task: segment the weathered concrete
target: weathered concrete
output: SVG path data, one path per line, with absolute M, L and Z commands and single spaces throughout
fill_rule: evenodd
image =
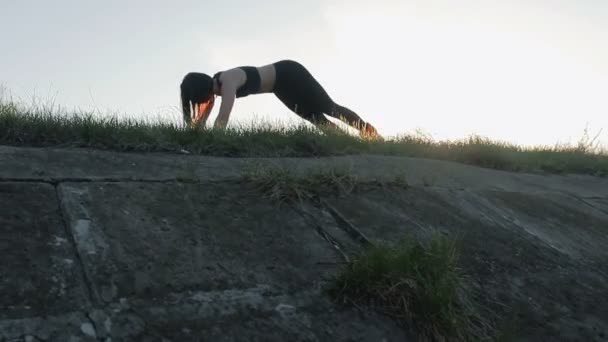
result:
M 263 283 L 286 292 L 305 288 L 316 288 L 340 260 L 336 252 L 306 225 L 305 221 L 286 206 L 278 208 L 267 200 L 261 199 L 257 193 L 238 184 L 220 184 L 66 183 L 59 186 L 61 198 L 82 257 L 99 291 L 100 299 L 107 303 L 126 296 L 157 296 L 170 291 L 180 292 L 192 289 L 207 291 L 254 287 Z
M 434 229 L 461 239 L 461 266 L 468 276 L 466 281 L 488 315 L 504 321 L 515 319 L 517 340 L 605 341 L 608 331 L 608 307 L 602 301 L 608 294 L 608 180 L 594 177 L 517 174 L 431 160 L 370 156 L 305 159 L 226 159 L 184 155 L 119 153 L 76 149 L 47 149 L 0 147 L 0 253 L 4 261 L 0 267 L 0 341 L 243 341 L 392 341 L 415 340 L 402 328 L 386 317 L 333 305 L 322 291 L 344 262 L 359 252 L 364 239 L 394 242 L 405 238 L 426 239 Z M 283 165 L 299 172 L 332 165 L 346 166 L 363 179 L 383 179 L 404 173 L 412 187 L 406 190 L 372 188 L 341 198 L 327 196 L 320 205 L 276 206 L 240 179 L 244 169 L 256 163 Z
M 54 187 L 43 183 L 20 183 L 0 182 L 0 255 L 2 259 L 0 266 L 0 319 L 13 319 L 50 314 L 55 314 L 78 309 L 87 304 L 86 288 L 83 284 L 78 259 L 75 255 L 71 238 L 66 232 Z
M 604 341 L 608 338 L 608 306 L 603 303 L 603 298 L 608 298 L 608 214 L 581 204 L 570 196 L 558 195 L 516 193 L 492 190 L 475 191 L 425 187 L 408 189 L 405 193 L 378 190 L 328 201 L 367 234 L 388 242 L 410 238 L 425 239 L 435 230 L 454 237 L 460 241 L 462 267 L 468 276 L 471 288 L 480 293 L 481 301 L 504 317 L 514 316 L 518 323 L 517 340 L 557 340 Z
M 214 181 L 229 180 L 241 177 L 244 169 L 252 165 L 258 164 L 285 167 L 304 174 L 311 169 L 326 168 L 334 166 L 350 169 L 352 173 L 365 179 L 387 179 L 403 174 L 411 185 L 429 185 L 454 189 L 490 189 L 532 193 L 566 193 L 582 198 L 598 197 L 605 198 L 608 193 L 608 178 L 578 175 L 565 176 L 516 173 L 487 169 L 451 162 L 414 158 L 392 157 L 372 155 L 330 157 L 318 158 L 224 158 L 201 156 L 154 153 L 145 154 L 137 153 L 121 153 L 83 149 L 37 148 L 25 148 L 6 146 L 0 146 L 0 179 L 63 181 L 73 180 L 78 181 L 126 181 L 130 180 L 153 181 L 172 181 L 179 180 Z

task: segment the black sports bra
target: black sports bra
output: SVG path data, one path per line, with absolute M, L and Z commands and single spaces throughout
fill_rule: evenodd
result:
M 240 66 L 239 69 L 243 70 L 246 74 L 246 82 L 241 86 L 237 89 L 236 96 L 238 98 L 247 96 L 258 92 L 261 84 L 261 79 L 258 71 L 256 67 L 250 66 Z M 213 77 L 213 79 L 217 80 L 219 86 L 221 87 L 221 82 L 219 78 L 222 72 L 217 72 Z

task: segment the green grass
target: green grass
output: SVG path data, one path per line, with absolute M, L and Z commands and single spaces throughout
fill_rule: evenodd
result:
M 463 285 L 463 278 L 457 266 L 457 252 L 456 243 L 440 235 L 436 234 L 426 245 L 416 242 L 402 242 L 396 245 L 378 245 L 370 247 L 344 268 L 327 290 L 330 296 L 338 303 L 363 307 L 369 307 L 393 318 L 407 326 L 414 327 L 421 340 L 450 341 L 477 340 L 487 339 L 492 333 L 487 325 L 480 324 L 481 320 L 467 298 Z
M 243 179 L 254 186 L 268 198 L 280 204 L 309 200 L 322 195 L 345 196 L 360 188 L 367 185 L 389 186 L 407 188 L 407 183 L 403 175 L 399 175 L 394 178 L 385 181 L 371 180 L 363 180 L 354 175 L 349 167 L 341 166 L 336 166 L 313 169 L 298 173 L 293 169 L 283 166 L 277 166 L 257 164 L 252 164 L 243 172 Z
M 458 141 L 435 141 L 420 135 L 407 135 L 380 141 L 364 140 L 354 136 L 338 132 L 320 131 L 305 125 L 286 127 L 260 125 L 243 128 L 222 130 L 194 130 L 167 123 L 151 123 L 141 120 L 108 118 L 93 115 L 89 113 L 67 114 L 51 108 L 40 108 L 28 109 L 14 103 L 0 101 L 0 144 L 19 146 L 52 146 L 85 147 L 120 151 L 161 152 L 184 152 L 207 155 L 237 157 L 303 157 L 357 154 L 373 154 L 418 157 L 453 161 L 490 168 L 515 171 L 588 174 L 603 176 L 608 175 L 608 155 L 605 150 L 599 150 L 592 140 L 585 135 L 578 145 L 569 145 L 526 148 L 475 136 Z

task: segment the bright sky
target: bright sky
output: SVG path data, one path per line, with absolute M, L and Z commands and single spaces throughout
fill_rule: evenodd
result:
M 440 139 L 457 139 L 473 133 L 523 144 L 551 144 L 578 140 L 587 124 L 592 134 L 604 129 L 600 140 L 608 146 L 608 0 L 377 0 L 373 1 L 335 0 L 288 1 L 282 0 L 189 0 L 161 1 L 6 0 L 0 3 L 0 84 L 14 97 L 28 102 L 34 96 L 55 101 L 65 107 L 135 116 L 180 120 L 178 85 L 186 72 L 197 71 L 213 74 L 217 71 L 240 65 L 262 65 L 282 59 L 297 59 L 310 70 L 337 102 L 352 109 L 377 126 L 382 134 L 391 135 L 421 129 Z M 272 120 L 299 121 L 271 94 L 238 99 L 231 120 L 247 123 L 256 117 Z

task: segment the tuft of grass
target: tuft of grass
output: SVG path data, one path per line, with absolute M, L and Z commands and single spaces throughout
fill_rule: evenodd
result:
M 472 322 L 477 318 L 465 295 L 461 274 L 457 266 L 457 252 L 456 243 L 437 234 L 425 245 L 413 242 L 402 242 L 393 246 L 385 245 L 371 246 L 344 268 L 328 289 L 329 295 L 339 303 L 370 307 L 397 320 L 405 325 L 413 327 L 422 338 L 428 340 L 447 341 L 480 340 L 482 335 L 474 326 Z
M 349 139 L 344 135 L 334 135 L 330 138 L 307 126 L 292 127 L 288 129 L 280 127 L 272 128 L 264 126 L 223 130 L 205 129 L 192 129 L 171 123 L 151 123 L 143 120 L 121 119 L 114 117 L 102 117 L 87 113 L 69 115 L 65 113 L 59 114 L 47 111 L 24 111 L 14 104 L 0 104 L 0 144 L 8 145 L 41 147 L 46 146 L 75 147 L 86 147 L 109 150 L 151 152 L 188 152 L 192 154 L 200 154 L 233 157 L 240 156 L 269 156 L 273 157 L 292 156 L 307 156 L 330 155 L 330 147 L 343 146 L 345 152 L 350 152 Z
M 365 186 L 381 186 L 406 189 L 408 185 L 404 175 L 398 174 L 392 179 L 381 181 L 375 179 L 369 180 L 360 178 L 354 174 L 349 166 L 335 165 L 298 172 L 295 168 L 273 165 L 265 165 L 257 163 L 252 163 L 243 171 L 243 180 L 252 184 L 268 198 L 280 204 L 288 202 L 299 202 L 314 199 L 322 195 L 345 196 Z
M 254 165 L 246 169 L 243 176 L 244 180 L 254 184 L 265 196 L 279 203 L 303 201 L 324 194 L 333 194 L 339 196 L 351 193 L 357 185 L 359 180 L 347 167 L 331 167 L 318 169 L 314 169 L 309 172 L 302 175 L 298 175 L 293 170 L 286 167 L 270 166 L 263 166 L 255 163 Z
M 587 174 L 601 176 L 608 176 L 608 151 L 600 148 L 596 141 L 597 136 L 591 139 L 586 129 L 578 144 L 534 147 L 527 148 L 478 136 L 473 136 L 457 141 L 436 141 L 422 134 L 405 135 L 385 140 L 366 140 L 346 133 L 328 129 L 318 130 L 306 124 L 289 126 L 255 125 L 224 130 L 208 129 L 190 129 L 174 123 L 169 123 L 101 116 L 90 113 L 67 113 L 58 109 L 54 105 L 29 108 L 0 99 L 0 144 L 6 145 L 43 147 L 44 146 L 83 147 L 122 151 L 161 152 L 172 152 L 232 157 L 309 157 L 357 154 L 373 154 L 427 158 L 454 161 L 483 167 L 513 171 Z

